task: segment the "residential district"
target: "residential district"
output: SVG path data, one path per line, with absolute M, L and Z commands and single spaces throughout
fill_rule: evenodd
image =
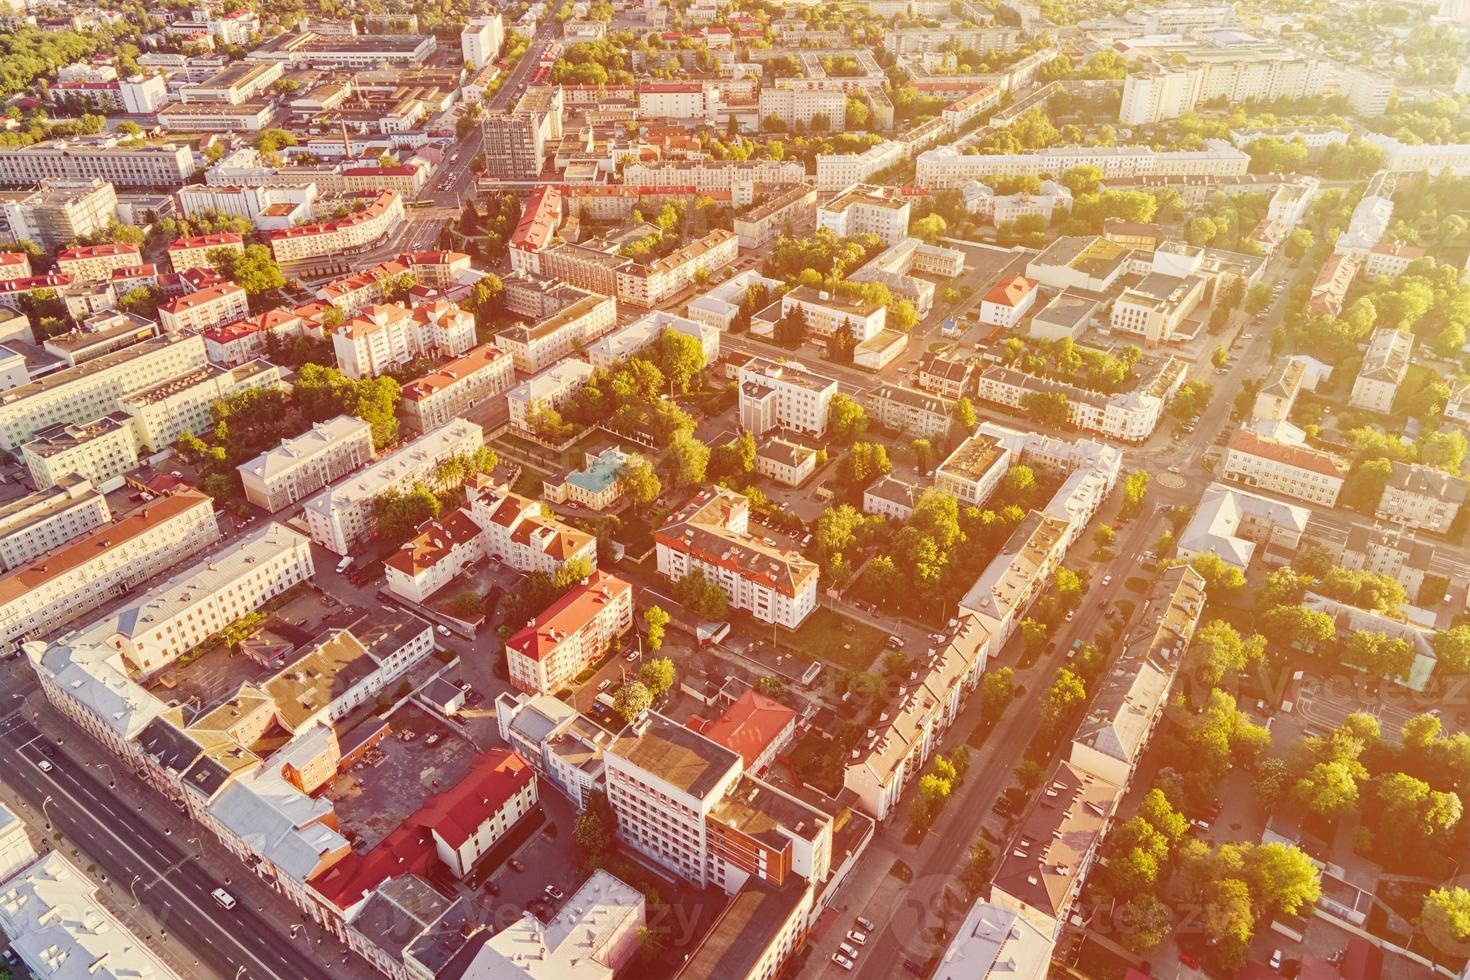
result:
M 1465 0 L 792 0 L 0 1 L 0 977 L 227 980 L 662 980 L 1086 978 L 1470 979 L 1470 481 L 1470 3 Z

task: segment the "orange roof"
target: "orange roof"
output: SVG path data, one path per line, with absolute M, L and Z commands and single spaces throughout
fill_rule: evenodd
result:
M 531 659 L 540 661 L 551 655 L 559 645 L 595 618 L 602 609 L 616 602 L 625 594 L 631 599 L 631 584 L 599 569 L 583 584 L 571 590 L 534 618 L 534 625 L 525 627 L 506 641 L 506 646 Z
M 168 251 L 172 252 L 176 250 L 195 249 L 203 247 L 220 247 L 243 243 L 243 238 L 239 233 L 225 232 L 199 236 L 180 238 L 175 240 L 169 244 Z
M 330 233 L 354 226 L 383 215 L 398 197 L 397 193 L 385 191 L 381 193 L 363 192 L 369 196 L 374 196 L 374 200 L 362 209 L 332 221 L 297 226 L 272 231 L 269 236 L 271 241 L 275 241 L 313 236 Z
M 7 604 L 59 577 L 114 549 L 123 547 L 132 540 L 152 535 L 158 526 L 198 506 L 212 506 L 211 498 L 193 489 L 186 489 L 157 499 L 144 505 L 117 522 L 99 528 L 70 544 L 46 554 L 0 578 L 0 605 Z
M 1033 291 L 1037 288 L 1038 282 L 1019 275 L 1013 275 L 997 283 L 984 297 L 984 301 L 1013 308 L 1018 305 Z
M 220 283 L 194 292 L 167 303 L 160 308 L 168 312 L 176 314 L 214 302 L 244 292 L 243 288 L 233 283 Z
M 509 242 L 509 247 L 537 251 L 548 245 L 560 219 L 561 211 L 561 192 L 555 186 L 542 186 L 534 192 L 515 229 Z
M 138 245 L 122 243 L 108 243 L 96 245 L 75 247 L 63 250 L 57 254 L 57 261 L 126 255 L 140 255 L 141 251 Z
M 430 521 L 420 526 L 418 535 L 385 560 L 384 564 L 414 578 L 446 559 L 455 547 L 473 541 L 482 531 L 464 510 L 458 510 L 441 520 Z
M 460 357 L 442 366 L 436 370 L 408 384 L 402 389 L 401 398 L 406 401 L 417 401 L 446 388 L 510 355 L 490 344 L 484 344 L 470 350 Z
M 749 689 L 727 709 L 721 717 L 703 728 L 702 735 L 740 754 L 750 768 L 773 741 L 781 735 L 796 719 L 796 712 L 785 705 Z
M 1250 429 L 1241 429 L 1231 442 L 1230 450 L 1268 459 L 1288 465 L 1341 479 L 1346 477 L 1349 466 L 1329 453 L 1305 447 L 1265 439 Z

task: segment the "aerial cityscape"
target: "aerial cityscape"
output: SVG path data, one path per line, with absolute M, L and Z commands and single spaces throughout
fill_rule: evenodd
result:
M 1062 980 L 1470 980 L 1470 0 L 164 0 L 0 0 L 0 980 Z

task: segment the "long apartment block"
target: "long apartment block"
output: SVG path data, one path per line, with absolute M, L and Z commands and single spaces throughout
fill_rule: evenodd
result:
M 5 575 L 0 578 L 0 643 L 11 644 L 21 640 L 41 638 L 110 600 L 126 595 L 175 563 L 197 553 L 218 539 L 219 531 L 212 498 L 190 489 L 154 500 L 116 522 L 100 528 Z
M 299 436 L 284 440 L 275 448 L 267 451 L 237 467 L 248 501 L 270 512 L 276 512 L 301 500 L 368 463 L 373 453 L 371 424 L 354 416 L 343 415 L 313 425 L 311 429 Z

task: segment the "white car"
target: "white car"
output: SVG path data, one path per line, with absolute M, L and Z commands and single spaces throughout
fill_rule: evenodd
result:
M 37 766 L 40 770 L 40 771 L 48 773 L 52 771 L 53 767 L 49 761 L 42 759 L 37 762 Z
M 866 933 L 856 930 L 849 930 L 846 938 L 858 946 L 865 946 L 867 939 Z
M 859 955 L 858 950 L 849 944 L 844 942 L 839 945 L 839 952 L 851 960 L 856 960 Z
M 553 885 L 547 884 L 544 890 L 545 894 L 553 900 L 560 901 L 564 899 L 565 895 L 560 889 Z
M 605 691 L 611 684 L 611 680 L 604 678 L 597 686 L 597 690 L 601 692 Z
M 863 916 L 857 916 L 855 920 L 858 926 L 865 932 L 872 932 L 876 925 L 869 919 Z
M 1106 586 L 1111 584 L 1112 578 L 1111 573 L 1103 576 L 1102 582 L 1102 586 Z
M 1283 962 L 1283 952 L 1279 949 L 1275 949 L 1272 954 L 1269 961 L 1270 968 L 1274 970 L 1279 970 Z
M 844 956 L 840 953 L 834 953 L 831 958 L 831 961 L 846 971 L 851 971 L 854 967 L 853 961 Z
M 440 635 L 446 637 L 450 637 L 450 632 L 444 625 L 440 624 L 436 626 L 436 632 Z

